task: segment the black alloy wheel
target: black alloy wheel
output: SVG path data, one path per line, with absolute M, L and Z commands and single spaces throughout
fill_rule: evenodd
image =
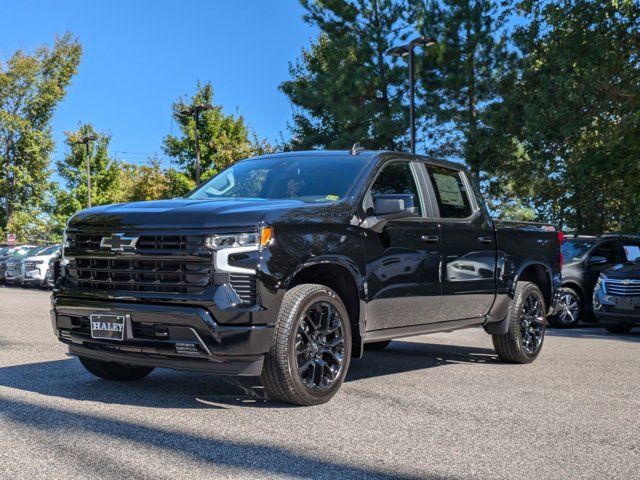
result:
M 320 301 L 309 306 L 300 319 L 297 329 L 295 347 L 298 374 L 304 385 L 311 390 L 325 390 L 331 387 L 340 374 L 344 364 L 345 343 L 344 330 L 344 321 L 339 313 L 330 303 Z
M 529 355 L 535 355 L 542 344 L 544 337 L 544 306 L 538 292 L 531 291 L 524 299 L 521 309 L 520 316 L 520 328 L 523 350 Z
M 529 363 L 536 359 L 540 352 L 544 341 L 545 331 L 545 315 L 546 309 L 543 295 L 539 287 L 531 282 L 523 281 L 517 283 L 507 318 L 504 319 L 508 324 L 507 332 L 503 334 L 492 334 L 494 347 L 500 359 L 508 362 L 524 364 Z
M 266 354 L 261 379 L 267 394 L 271 399 L 293 404 L 307 406 L 325 403 L 336 394 L 343 382 L 348 370 L 352 350 L 351 325 L 348 312 L 341 298 L 331 289 L 321 284 L 301 284 L 292 288 L 285 293 L 275 326 L 272 346 Z

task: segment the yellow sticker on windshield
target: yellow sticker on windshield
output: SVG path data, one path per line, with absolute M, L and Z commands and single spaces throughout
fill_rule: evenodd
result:
M 326 196 L 327 201 L 328 200 L 335 201 L 339 200 L 339 196 L 330 194 Z

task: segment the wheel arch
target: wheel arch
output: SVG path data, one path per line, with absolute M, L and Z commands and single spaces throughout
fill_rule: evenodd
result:
M 316 258 L 300 265 L 288 275 L 284 283 L 287 290 L 304 283 L 311 283 L 323 285 L 335 291 L 342 301 L 348 313 L 352 334 L 352 357 L 361 358 L 363 350 L 364 316 L 366 308 L 362 278 L 356 266 L 348 260 L 335 258 L 328 259 Z
M 537 285 L 543 293 L 543 296 L 547 310 L 550 308 L 553 298 L 553 281 L 551 268 L 547 263 L 537 260 L 530 260 L 520 266 L 514 280 L 512 297 L 514 293 L 516 284 L 521 281 L 528 281 Z
M 569 288 L 575 291 L 579 296 L 579 300 L 583 302 L 584 305 L 585 301 L 585 293 L 582 287 L 576 281 L 572 280 L 567 280 L 562 282 L 561 287 L 568 288 Z

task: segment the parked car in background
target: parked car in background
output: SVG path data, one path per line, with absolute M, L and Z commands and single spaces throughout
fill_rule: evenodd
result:
M 6 282 L 7 263 L 11 262 L 11 268 L 13 273 L 15 267 L 14 260 L 27 252 L 32 249 L 37 247 L 33 245 L 21 245 L 23 246 L 12 247 L 5 251 L 3 255 L 0 256 L 0 281 Z
M 636 252 L 635 260 L 624 264 L 618 265 L 600 274 L 593 293 L 594 313 L 599 323 L 612 333 L 626 333 L 636 326 L 640 326 L 640 252 Z
M 46 283 L 46 275 L 49 268 L 49 261 L 58 256 L 61 248 L 61 245 L 55 245 L 44 248 L 34 255 L 26 257 L 21 261 L 22 269 L 21 274 L 22 284 L 31 286 L 44 287 Z
M 53 288 L 55 283 L 56 275 L 56 268 L 59 268 L 59 265 L 57 263 L 61 257 L 61 250 L 59 250 L 57 254 L 49 259 L 48 266 L 45 276 L 44 286 L 47 288 Z
M 25 250 L 19 250 L 13 253 L 7 261 L 6 265 L 5 280 L 7 284 L 21 284 L 23 280 L 23 263 L 24 259 L 37 254 L 47 247 L 42 246 L 38 246 Z
M 565 236 L 562 248 L 564 263 L 562 271 L 562 285 L 559 304 L 556 315 L 549 317 L 549 322 L 553 327 L 566 328 L 575 326 L 580 319 L 589 322 L 594 322 L 595 318 L 593 314 L 593 290 L 601 273 L 619 264 L 635 260 L 640 254 L 640 236 L 620 234 L 606 234 L 598 236 L 579 235 L 575 236 Z

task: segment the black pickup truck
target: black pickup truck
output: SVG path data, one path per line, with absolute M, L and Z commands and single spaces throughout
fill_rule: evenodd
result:
M 363 350 L 384 348 L 391 339 L 481 325 L 490 334 L 499 357 L 508 362 L 529 363 L 539 355 L 544 339 L 546 316 L 554 312 L 561 271 L 560 234 L 548 225 L 493 222 L 472 180 L 461 165 L 403 153 L 354 150 L 299 152 L 261 156 L 235 163 L 181 199 L 102 206 L 82 211 L 69 219 L 61 264 L 53 295 L 52 323 L 57 336 L 93 375 L 113 380 L 140 379 L 158 367 L 237 375 L 260 376 L 270 398 L 305 406 L 325 402 L 335 394 L 345 378 L 351 359 L 363 356 Z

